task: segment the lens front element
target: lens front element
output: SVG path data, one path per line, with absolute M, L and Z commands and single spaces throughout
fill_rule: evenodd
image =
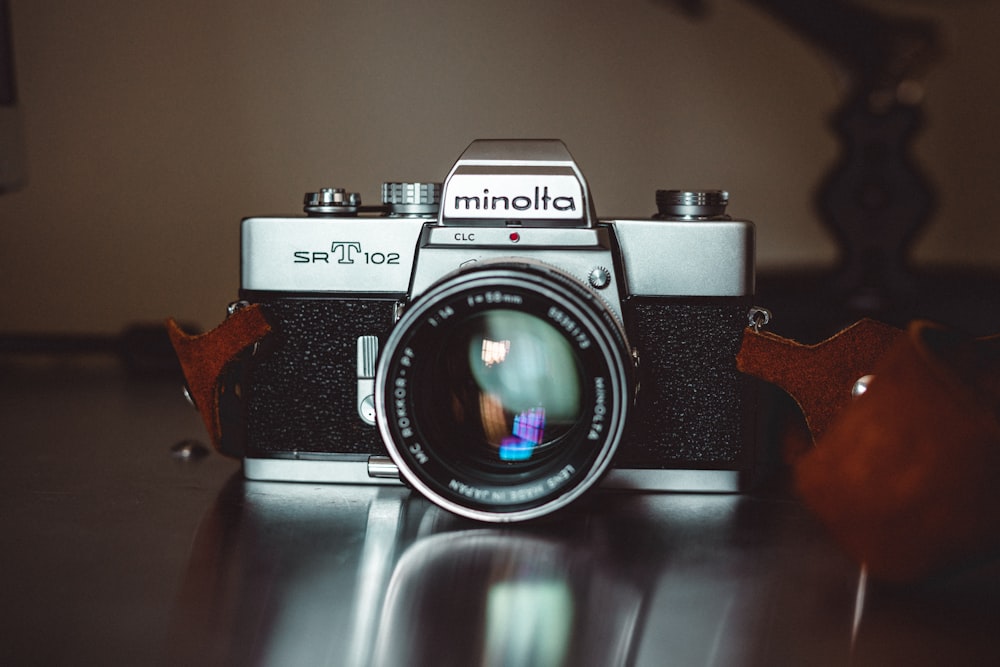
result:
M 377 375 L 378 423 L 387 447 L 404 478 L 433 501 L 461 515 L 488 521 L 515 521 L 541 516 L 570 502 L 597 481 L 610 461 L 624 426 L 627 399 L 631 396 L 631 363 L 620 327 L 602 302 L 577 283 L 554 269 L 520 265 L 471 270 L 446 280 L 430 290 L 399 322 L 386 344 Z
M 583 378 L 572 346 L 551 324 L 531 314 L 502 308 L 493 308 L 472 314 L 445 333 L 438 349 L 438 357 L 427 367 L 428 385 L 417 400 L 418 412 L 428 418 L 426 428 L 441 453 L 457 465 L 463 465 L 487 475 L 513 475 L 551 458 L 578 424 L 581 416 Z

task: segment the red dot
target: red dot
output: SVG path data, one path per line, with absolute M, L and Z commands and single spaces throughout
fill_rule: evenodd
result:
M 517 232 L 512 232 L 509 236 L 510 241 L 516 243 L 520 240 L 520 234 Z

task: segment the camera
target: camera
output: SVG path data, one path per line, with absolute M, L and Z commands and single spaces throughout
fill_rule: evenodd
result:
M 748 380 L 736 370 L 735 359 L 750 310 L 754 281 L 754 228 L 751 222 L 726 216 L 727 194 L 722 191 L 656 191 L 657 213 L 648 218 L 597 219 L 586 179 L 564 144 L 557 140 L 477 140 L 468 145 L 442 183 L 384 183 L 381 205 L 364 206 L 358 194 L 332 187 L 305 195 L 304 216 L 246 218 L 242 223 L 241 303 L 259 304 L 274 330 L 246 362 L 239 389 L 225 422 L 237 424 L 248 479 L 346 483 L 406 483 L 440 506 L 467 517 L 496 523 L 542 517 L 572 502 L 595 484 L 637 490 L 739 491 L 752 465 Z

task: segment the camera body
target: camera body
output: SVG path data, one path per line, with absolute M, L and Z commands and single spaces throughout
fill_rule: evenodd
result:
M 754 291 L 754 225 L 725 216 L 726 193 L 658 191 L 659 213 L 648 219 L 597 219 L 586 180 L 563 143 L 555 140 L 478 140 L 467 147 L 442 184 L 386 183 L 382 206 L 364 207 L 357 195 L 330 189 L 306 195 L 306 217 L 254 217 L 243 220 L 241 301 L 260 304 L 275 332 L 246 363 L 238 407 L 245 475 L 250 479 L 352 483 L 394 483 L 400 477 L 444 507 L 474 518 L 496 521 L 530 519 L 567 504 L 595 483 L 633 489 L 738 491 L 751 467 L 748 380 L 734 368 Z M 543 449 L 546 414 L 557 445 L 545 466 L 529 469 L 524 461 Z M 501 362 L 530 347 L 534 356 L 516 366 Z M 494 444 L 456 447 L 466 440 Z

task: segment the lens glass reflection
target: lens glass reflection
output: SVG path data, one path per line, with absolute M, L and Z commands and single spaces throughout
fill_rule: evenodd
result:
M 471 464 L 480 470 L 532 465 L 549 459 L 579 422 L 583 400 L 580 364 L 571 345 L 561 333 L 546 321 L 525 312 L 498 309 L 478 313 L 453 327 L 439 341 L 439 355 L 430 373 L 433 378 L 424 412 L 431 415 L 436 444 L 458 463 Z

